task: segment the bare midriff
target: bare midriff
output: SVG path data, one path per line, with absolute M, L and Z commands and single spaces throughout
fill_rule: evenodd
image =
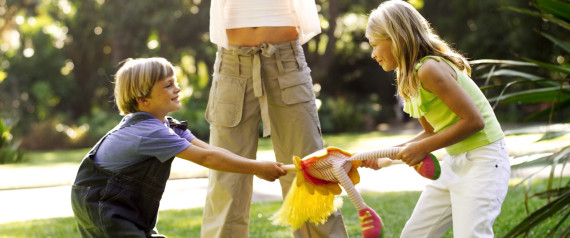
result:
M 262 43 L 267 43 L 272 44 L 296 40 L 298 37 L 298 32 L 296 27 L 290 26 L 286 26 L 284 27 L 251 27 L 231 29 L 226 29 L 228 40 L 230 45 L 247 46 L 247 47 L 260 45 Z

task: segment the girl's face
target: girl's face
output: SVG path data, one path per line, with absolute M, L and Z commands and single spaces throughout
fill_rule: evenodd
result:
M 177 81 L 175 75 L 159 81 L 152 87 L 151 92 L 149 98 L 146 98 L 147 102 L 149 102 L 150 109 L 158 114 L 162 114 L 166 115 L 170 112 L 178 110 L 181 108 L 181 104 L 179 100 L 179 92 L 181 91 L 178 86 Z
M 382 67 L 384 71 L 391 71 L 397 69 L 397 63 L 392 53 L 392 44 L 391 40 L 387 39 L 374 39 L 372 38 L 368 40 L 370 44 L 373 48 L 372 52 L 371 57 L 378 62 L 378 64 Z

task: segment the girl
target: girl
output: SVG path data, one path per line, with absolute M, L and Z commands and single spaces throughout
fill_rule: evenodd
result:
M 422 193 L 410 218 L 403 229 L 401 237 L 441 237 L 452 224 L 454 237 L 493 237 L 492 225 L 499 213 L 507 191 L 510 174 L 510 166 L 503 133 L 490 105 L 478 87 L 470 78 L 471 69 L 465 58 L 452 49 L 434 33 L 428 22 L 409 4 L 400 0 L 390 0 L 382 3 L 370 15 L 366 30 L 366 35 L 373 50 L 371 57 L 386 71 L 395 70 L 398 94 L 404 99 L 404 111 L 417 119 L 425 130 L 401 145 L 403 149 L 396 157 L 411 166 L 415 165 L 428 153 L 444 147 L 448 153 L 443 159 L 441 177 L 427 186 Z
M 286 173 L 281 167 L 281 163 L 251 160 L 231 153 L 226 150 L 212 146 L 194 137 L 184 124 L 166 116 L 168 113 L 180 109 L 179 89 L 174 72 L 174 67 L 164 58 L 128 59 L 115 75 L 115 96 L 117 105 L 124 118 L 120 123 L 98 142 L 83 160 L 72 188 L 72 207 L 82 237 L 160 237 L 155 230 L 159 205 L 170 170 L 171 163 L 174 157 L 182 158 L 212 169 L 238 173 L 254 174 L 263 179 L 273 181 Z

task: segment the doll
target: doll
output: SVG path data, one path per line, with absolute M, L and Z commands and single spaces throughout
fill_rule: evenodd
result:
M 294 165 L 285 165 L 284 169 L 290 172 L 297 172 L 295 179 L 279 211 L 270 218 L 274 224 L 289 226 L 295 230 L 307 221 L 318 224 L 324 223 L 330 214 L 342 206 L 342 198 L 335 199 L 335 195 L 339 195 L 342 191 L 340 185 L 344 188 L 352 202 L 358 210 L 363 237 L 368 238 L 380 236 L 382 229 L 382 221 L 376 212 L 365 204 L 363 199 L 357 191 L 354 185 L 358 183 L 360 179 L 357 169 L 361 164 L 363 160 L 377 160 L 379 167 L 389 166 L 393 161 L 387 158 L 395 156 L 402 148 L 394 147 L 381 149 L 354 154 L 335 147 L 327 147 L 301 159 L 295 156 L 293 159 Z M 428 154 L 421 162 L 414 166 L 415 170 L 424 177 L 434 180 L 440 176 L 440 168 L 438 160 L 432 154 Z

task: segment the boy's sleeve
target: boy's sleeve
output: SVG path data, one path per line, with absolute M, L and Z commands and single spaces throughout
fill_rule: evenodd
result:
M 196 138 L 191 132 L 189 129 L 184 130 L 177 128 L 174 129 L 174 130 L 176 134 L 178 134 L 180 137 L 185 139 L 190 142 L 194 139 Z
M 174 130 L 163 125 L 158 124 L 154 127 L 155 129 L 149 132 L 148 136 L 141 137 L 141 140 L 139 144 L 138 151 L 141 154 L 157 157 L 161 162 L 164 162 L 175 156 L 187 148 L 191 145 L 190 141 L 186 138 L 192 138 L 193 136 L 188 130 L 188 134 L 183 137 L 174 131 Z

